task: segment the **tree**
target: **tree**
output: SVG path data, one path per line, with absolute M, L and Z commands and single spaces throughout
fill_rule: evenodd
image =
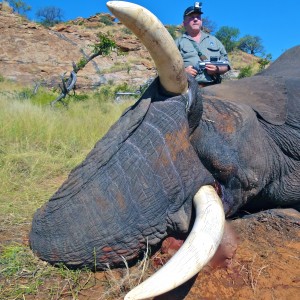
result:
M 216 26 L 215 22 L 214 22 L 208 18 L 203 18 L 202 21 L 203 30 L 207 32 L 212 33 L 216 30 L 217 26 Z
M 175 25 L 166 25 L 166 28 L 174 40 L 175 39 L 177 38 L 177 26 Z
M 239 40 L 238 45 L 238 49 L 251 54 L 254 55 L 258 53 L 259 53 L 263 54 L 264 50 L 264 47 L 263 47 L 261 38 L 259 36 L 255 36 L 247 35 L 245 36 Z
M 272 60 L 272 56 L 269 52 L 269 54 L 267 54 L 263 57 L 258 60 L 259 66 L 260 66 L 259 70 L 261 71 L 265 69 L 270 63 Z
M 222 26 L 216 33 L 215 35 L 222 43 L 227 51 L 228 52 L 230 52 L 234 50 L 237 46 L 237 39 L 240 33 L 239 29 L 237 28 L 225 26 Z
M 8 0 L 9 5 L 13 8 L 13 11 L 17 13 L 22 14 L 22 15 L 31 10 L 31 6 L 27 5 L 24 1 L 20 0 Z
M 63 12 L 60 8 L 53 6 L 49 6 L 44 8 L 39 9 L 36 13 L 36 17 L 42 21 L 40 22 L 44 25 L 49 27 L 54 25 L 62 21 L 63 17 Z
M 109 34 L 104 34 L 98 33 L 99 42 L 91 45 L 92 53 L 88 56 L 84 54 L 84 55 L 76 65 L 73 61 L 73 71 L 71 71 L 68 79 L 65 78 L 65 74 L 62 75 L 62 80 L 61 93 L 55 100 L 51 102 L 51 106 L 60 101 L 63 105 L 67 104 L 62 100 L 73 90 L 75 95 L 75 89 L 77 78 L 77 73 L 81 70 L 92 60 L 96 57 L 101 55 L 104 56 L 108 56 L 114 48 L 118 48 L 115 42 L 111 39 Z

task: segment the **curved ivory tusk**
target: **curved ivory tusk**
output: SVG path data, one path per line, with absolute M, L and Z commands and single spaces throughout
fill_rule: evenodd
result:
M 137 300 L 150 298 L 160 295 L 177 287 L 191 278 L 200 271 L 202 267 L 208 263 L 216 251 L 222 238 L 225 220 L 223 206 L 219 197 L 212 186 L 204 186 L 199 189 L 194 198 L 194 203 L 196 211 L 196 218 L 192 230 L 184 243 L 174 256 L 156 273 L 132 290 L 125 296 L 124 300 Z
M 185 72 L 182 58 L 175 44 L 173 39 L 161 22 L 148 10 L 138 5 L 123 1 L 109 1 L 106 5 L 115 16 L 140 39 L 149 52 L 156 66 L 160 81 L 166 91 L 176 94 L 183 94 L 187 92 L 188 88 L 187 76 Z

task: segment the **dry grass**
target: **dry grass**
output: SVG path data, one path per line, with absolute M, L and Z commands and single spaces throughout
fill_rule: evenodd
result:
M 270 266 L 267 265 L 258 267 L 259 263 L 256 262 L 256 255 L 254 255 L 249 263 L 250 264 L 244 264 L 240 265 L 240 274 L 242 274 L 242 277 L 246 285 L 249 285 L 253 291 L 254 295 L 256 293 L 259 280 L 259 278 L 262 274 L 262 272 Z
M 234 52 L 229 53 L 229 58 L 232 63 L 233 67 L 233 69 L 240 70 L 250 65 L 253 70 L 253 74 L 254 73 L 258 72 L 259 68 L 259 64 L 258 63 L 259 57 L 254 56 L 246 53 L 239 50 L 232 51 Z
M 125 259 L 123 261 L 126 268 L 117 270 L 112 270 L 108 267 L 104 274 L 106 281 L 107 285 L 104 292 L 99 299 L 100 300 L 116 299 L 120 296 L 122 300 L 126 294 L 132 289 L 138 285 L 148 277 L 151 270 L 149 255 L 149 251 L 148 246 L 144 256 L 144 257 L 137 265 L 131 268 L 130 269 Z
M 0 258 L 0 288 L 0 299 L 26 299 L 28 295 L 34 296 L 35 298 L 42 299 L 60 299 L 64 296 L 69 295 L 74 299 L 78 299 L 78 295 L 81 290 L 93 284 L 93 274 L 89 271 L 72 271 L 62 266 L 56 268 L 37 259 L 32 253 L 29 248 L 19 244 L 12 244 L 8 246 L 2 247 Z
M 113 99 L 105 102 L 99 100 L 101 95 L 97 95 L 97 99 L 90 99 L 70 104 L 68 108 L 53 109 L 50 105 L 34 104 L 42 103 L 44 99 L 32 99 L 31 96 L 20 99 L 17 95 L 23 94 L 24 88 L 8 82 L 0 84 L 0 220 L 1 224 L 0 233 L 0 299 L 78 299 L 80 293 L 96 284 L 96 274 L 86 270 L 71 271 L 63 266 L 55 267 L 41 261 L 34 256 L 27 245 L 27 236 L 30 226 L 32 216 L 36 209 L 49 199 L 76 165 L 81 162 L 96 142 L 102 137 L 130 103 L 113 104 Z M 135 282 L 128 274 L 129 282 Z M 107 270 L 107 277 L 111 278 Z
M 96 300 L 108 300 L 123 299 L 126 293 L 150 275 L 148 251 L 143 258 L 135 267 L 129 269 L 127 262 L 124 259 L 125 268 L 112 270 L 108 266 L 105 271 L 95 273 L 89 270 L 70 270 L 62 265 L 55 267 L 43 262 L 33 255 L 29 248 L 20 244 L 11 244 L 10 246 L 2 247 L 0 257 L 0 299 L 5 299 L 9 300 L 16 299 L 26 299 L 33 296 L 36 299 L 80 299 L 80 297 L 85 291 L 94 287 L 97 291 Z

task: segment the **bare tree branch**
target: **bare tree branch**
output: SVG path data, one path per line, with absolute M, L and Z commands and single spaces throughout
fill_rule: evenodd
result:
M 71 73 L 66 83 L 65 76 L 65 72 L 62 76 L 62 87 L 60 85 L 61 93 L 55 100 L 50 103 L 53 107 L 57 102 L 61 102 L 64 106 L 68 105 L 62 100 L 73 90 L 75 95 L 75 87 L 77 79 L 77 75 L 78 71 L 82 70 L 88 63 L 96 57 L 100 55 L 109 55 L 112 49 L 116 47 L 115 42 L 110 39 L 107 35 L 100 34 L 98 35 L 100 42 L 92 45 L 93 49 L 91 56 L 84 55 L 78 63 L 72 62 L 73 71 Z
M 67 81 L 67 84 L 65 81 L 65 73 L 61 76 L 62 78 L 62 86 L 60 86 L 62 92 L 61 93 L 55 100 L 51 102 L 51 106 L 52 106 L 59 101 L 61 101 L 63 105 L 67 106 L 66 105 L 66 103 L 61 99 L 64 99 L 70 92 L 72 90 L 76 87 L 75 86 L 77 80 L 77 76 L 74 70 L 70 74 L 70 76 Z

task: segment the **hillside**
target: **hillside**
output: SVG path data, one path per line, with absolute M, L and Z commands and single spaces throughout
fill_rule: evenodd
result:
M 110 56 L 102 57 L 97 57 L 78 73 L 77 88 L 93 88 L 105 83 L 120 84 L 126 83 L 130 86 L 137 87 L 156 75 L 155 67 L 147 50 L 133 34 L 120 23 L 113 22 L 113 17 L 108 14 L 98 14 L 87 19 L 79 18 L 75 20 L 60 24 L 48 29 L 39 24 L 30 21 L 19 15 L 0 9 L 0 76 L 24 84 L 34 85 L 36 83 L 41 83 L 50 87 L 57 86 L 61 81 L 61 75 L 65 73 L 67 77 L 72 69 L 72 62 L 78 63 L 82 57 L 90 55 L 92 50 L 90 46 L 98 41 L 98 34 L 110 34 L 123 53 L 112 52 Z M 255 63 L 257 58 L 241 52 L 231 54 L 233 66 L 239 68 L 245 65 Z M 231 76 L 236 76 L 237 72 L 233 70 Z
M 114 36 L 116 43 L 123 50 L 123 54 L 112 53 L 106 57 L 97 57 L 78 73 L 77 87 L 91 88 L 104 83 L 126 83 L 130 85 L 137 86 L 143 83 L 150 77 L 155 76 L 155 69 L 147 51 L 133 35 L 125 33 L 125 29 L 123 25 L 115 23 L 108 27 L 99 21 L 102 15 L 93 16 L 85 20 L 80 19 L 67 23 L 63 23 L 48 29 L 36 23 L 31 22 L 16 14 L 0 10 L 0 75 L 11 80 L 26 84 L 32 84 L 36 82 L 44 83 L 48 86 L 56 86 L 61 80 L 61 74 L 72 71 L 72 62 L 76 63 L 85 55 L 91 55 L 90 45 L 96 43 L 98 33 L 109 33 Z

